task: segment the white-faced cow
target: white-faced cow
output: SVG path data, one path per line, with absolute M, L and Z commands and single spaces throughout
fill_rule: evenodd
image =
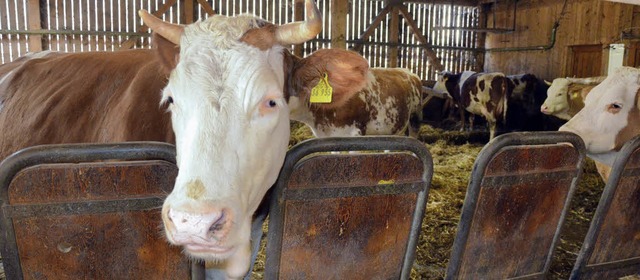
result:
M 289 138 L 289 111 L 300 109 L 287 103 L 294 97 L 303 95 L 291 89 L 312 88 L 326 74 L 333 87 L 333 102 L 325 105 L 315 105 L 319 110 L 340 108 L 367 83 L 368 64 L 360 55 L 343 50 L 332 50 L 306 60 L 295 58 L 284 47 L 313 39 L 321 31 L 321 17 L 312 0 L 306 0 L 307 21 L 276 26 L 253 16 L 228 17 L 217 15 L 200 22 L 185 26 L 167 23 L 141 11 L 144 22 L 155 32 L 154 39 L 155 50 L 135 50 L 106 53 L 49 54 L 42 57 L 28 57 L 0 67 L 0 109 L 0 160 L 21 148 L 39 144 L 147 140 L 175 142 L 179 170 L 174 189 L 165 201 L 162 213 L 166 236 L 171 243 L 182 246 L 187 254 L 195 258 L 218 262 L 225 270 L 227 278 L 241 278 L 248 271 L 250 256 L 249 239 L 252 215 L 268 189 L 275 181 L 284 159 Z
M 588 155 L 595 160 L 605 164 L 610 168 L 614 161 L 617 153 L 624 143 L 640 133 L 640 69 L 629 67 L 620 67 L 598 85 L 592 89 L 586 98 L 584 107 L 559 130 L 576 133 L 584 140 Z M 602 176 L 607 178 L 608 170 L 599 170 Z
M 555 116 L 564 120 L 568 120 L 575 115 L 578 111 L 584 107 L 584 100 L 586 96 L 592 89 L 607 77 L 603 76 L 602 77 L 580 78 L 555 78 L 552 83 L 548 83 L 550 87 L 547 91 L 547 96 L 543 104 L 540 108 L 541 112 L 548 115 Z
M 309 125 L 316 137 L 378 135 L 390 135 L 406 133 L 415 136 L 422 118 L 421 102 L 422 88 L 422 82 L 418 76 L 405 69 L 397 68 L 372 68 L 367 73 L 367 84 L 361 91 L 347 99 L 336 101 L 333 105 L 310 103 L 311 88 L 307 85 L 314 85 L 314 82 L 304 84 L 300 83 L 292 84 L 291 92 L 296 93 L 290 98 L 291 110 L 291 118 Z M 334 57 L 332 50 L 319 50 L 306 59 L 311 64 L 316 63 L 316 59 L 323 61 L 336 58 L 336 63 L 342 63 L 338 57 Z M 308 77 L 322 77 L 323 72 L 304 73 Z M 317 72 L 322 69 L 312 69 Z
M 434 86 L 434 90 L 448 93 L 454 100 L 459 108 L 461 121 L 463 130 L 465 126 L 464 110 L 471 112 L 470 125 L 473 129 L 473 123 L 474 115 L 478 115 L 482 116 L 487 120 L 490 130 L 490 139 L 494 138 L 498 122 L 505 124 L 507 113 L 508 101 L 513 85 L 511 81 L 501 73 L 478 73 L 470 71 L 466 71 L 456 74 L 445 72 L 441 75 Z

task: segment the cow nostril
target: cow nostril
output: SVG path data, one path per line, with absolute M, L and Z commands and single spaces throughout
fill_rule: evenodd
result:
M 214 233 L 219 231 L 223 229 L 225 221 L 225 216 L 224 211 L 217 220 L 213 222 L 209 228 L 209 232 Z

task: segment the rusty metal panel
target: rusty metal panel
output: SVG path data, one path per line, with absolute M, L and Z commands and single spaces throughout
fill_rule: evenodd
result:
M 164 198 L 172 189 L 177 172 L 174 162 L 175 153 L 173 146 L 159 143 L 131 143 L 127 144 L 87 145 L 53 145 L 29 148 L 6 159 L 0 166 L 0 212 L 2 220 L 0 229 L 7 238 L 0 241 L 5 268 L 9 279 L 188 279 L 196 269 L 182 253 L 178 247 L 170 246 L 163 237 L 161 230 L 160 209 Z
M 623 146 L 614 164 L 583 245 L 571 275 L 571 279 L 616 279 L 621 277 L 639 273 L 640 269 L 640 218 L 640 138 L 636 137 Z
M 425 206 L 427 192 L 432 172 L 431 159 L 423 144 L 413 139 L 401 137 L 360 137 L 319 139 L 303 143 L 289 154 L 274 191 L 271 209 L 267 248 L 266 279 L 407 279 L 414 259 L 415 247 Z M 318 152 L 337 150 L 383 150 L 383 148 L 403 152 L 380 153 L 314 154 Z
M 494 279 L 544 279 L 549 267 L 553 251 L 572 195 L 580 175 L 585 156 L 584 145 L 576 135 L 561 132 L 533 133 L 513 133 L 498 137 L 483 149 L 476 160 L 469 185 L 447 275 L 447 279 L 469 279 L 473 278 Z

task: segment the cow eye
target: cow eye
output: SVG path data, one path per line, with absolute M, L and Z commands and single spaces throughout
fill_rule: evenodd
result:
M 167 98 L 167 103 L 172 104 L 174 103 L 174 101 L 172 97 L 170 96 L 168 97 Z
M 273 108 L 277 106 L 277 102 L 274 100 L 272 99 L 267 101 L 267 106 L 271 108 Z
M 614 114 L 619 112 L 622 108 L 622 104 L 618 103 L 612 103 L 608 105 L 607 111 Z

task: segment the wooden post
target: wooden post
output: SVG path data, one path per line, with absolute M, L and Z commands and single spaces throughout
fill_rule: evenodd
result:
M 41 24 L 40 9 L 40 0 L 28 0 L 28 15 L 27 13 L 28 21 L 28 30 L 41 30 L 42 28 Z M 28 39 L 29 48 L 29 52 L 42 51 L 42 35 L 29 35 Z
M 391 43 L 388 65 L 393 68 L 398 67 L 398 54 L 399 32 L 399 8 L 394 7 L 390 14 L 391 18 L 389 29 L 388 38 L 388 42 Z
M 331 40 L 331 47 L 334 48 L 346 49 L 346 20 L 349 7 L 349 1 L 339 0 L 332 0 L 332 7 Z
M 305 10 L 304 0 L 295 0 L 294 5 L 294 21 L 300 21 L 304 20 Z M 295 56 L 302 57 L 303 55 L 303 46 L 304 45 L 300 44 L 298 45 L 294 45 L 293 52 Z
M 184 22 L 185 24 L 189 24 L 194 22 L 194 0 L 184 0 L 184 16 L 185 18 Z

